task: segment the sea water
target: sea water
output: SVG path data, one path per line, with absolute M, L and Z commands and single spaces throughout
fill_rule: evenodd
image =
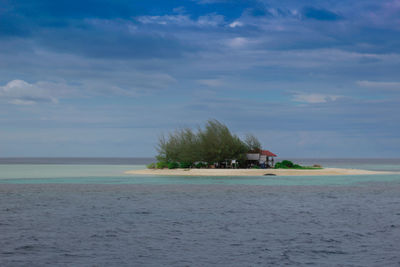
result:
M 199 177 L 135 176 L 124 174 L 127 170 L 144 168 L 146 160 L 124 159 L 65 159 L 61 160 L 31 159 L 2 159 L 0 166 L 0 266 L 41 266 L 45 265 L 102 266 L 206 266 L 210 265 L 225 266 L 285 265 L 302 266 L 308 265 L 325 266 L 400 266 L 400 174 L 388 175 L 285 177 Z M 400 160 L 394 159 L 382 160 L 336 160 L 299 159 L 294 161 L 309 165 L 317 163 L 327 167 L 359 168 L 373 170 L 400 171 Z

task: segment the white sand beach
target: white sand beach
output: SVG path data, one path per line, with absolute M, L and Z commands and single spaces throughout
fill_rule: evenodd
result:
M 390 172 L 378 171 L 374 171 L 355 169 L 331 168 L 324 168 L 322 169 L 308 170 L 286 169 L 150 169 L 134 170 L 126 171 L 125 174 L 136 175 L 158 175 L 181 176 L 263 176 L 267 175 L 286 176 L 321 176 L 344 175 L 364 175 L 387 174 L 391 174 Z

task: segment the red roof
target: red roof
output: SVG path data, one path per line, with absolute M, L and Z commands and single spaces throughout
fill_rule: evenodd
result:
M 265 155 L 269 157 L 277 157 L 277 155 L 267 150 L 261 150 L 261 155 Z

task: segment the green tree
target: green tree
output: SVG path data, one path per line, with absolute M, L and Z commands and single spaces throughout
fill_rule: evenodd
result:
M 211 164 L 216 162 L 220 163 L 228 159 L 237 159 L 242 154 L 246 152 L 246 146 L 237 136 L 232 134 L 226 125 L 223 124 L 216 120 L 209 120 L 206 124 L 204 130 L 199 130 L 200 151 L 202 160 L 207 162 Z
M 249 135 L 244 143 L 238 136 L 231 133 L 227 126 L 216 120 L 208 120 L 205 125 L 204 129 L 199 128 L 197 132 L 187 128 L 176 130 L 165 137 L 165 135 L 160 136 L 157 148 L 158 153 L 157 160 L 161 162 L 178 162 L 182 166 L 193 166 L 195 162 L 207 162 L 208 164 L 221 163 L 226 160 L 235 159 L 240 162 L 244 163 L 246 159 L 246 152 L 252 149 L 261 149 L 260 143 L 256 137 Z
M 162 161 L 169 162 L 173 161 L 180 162 L 186 162 L 192 164 L 199 158 L 198 145 L 198 136 L 189 128 L 182 129 L 176 130 L 168 135 L 168 139 L 164 135 L 160 136 L 157 148 L 158 153 L 157 160 Z
M 247 147 L 248 151 L 254 152 L 258 153 L 261 149 L 261 144 L 257 137 L 256 137 L 252 134 L 247 134 L 245 138 L 245 143 Z

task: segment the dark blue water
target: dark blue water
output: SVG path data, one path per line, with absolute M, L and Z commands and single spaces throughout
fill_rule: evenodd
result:
M 0 266 L 215 266 L 400 266 L 400 175 L 325 177 L 136 177 L 122 175 L 100 176 L 96 173 L 111 169 L 113 173 L 133 166 L 118 165 L 113 169 L 108 165 L 41 165 L 35 168 L 30 164 L 0 166 L 0 219 Z M 352 164 L 363 164 L 371 169 L 397 170 L 400 165 L 392 161 L 361 163 L 356 161 Z M 61 171 L 64 176 L 56 176 Z

